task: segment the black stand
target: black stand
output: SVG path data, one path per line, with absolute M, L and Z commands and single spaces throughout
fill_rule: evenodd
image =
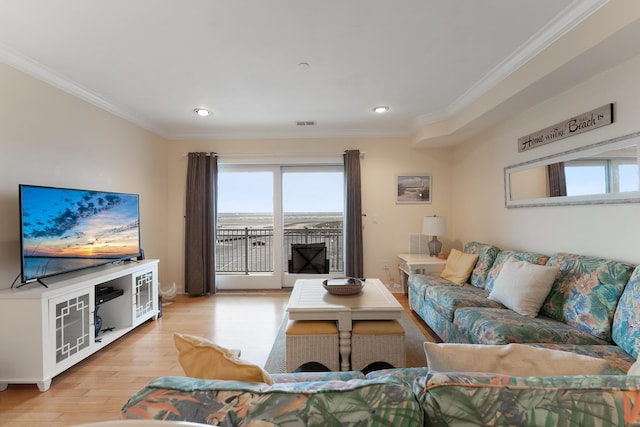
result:
M 38 283 L 46 288 L 48 288 L 48 287 L 45 283 L 40 280 L 42 279 L 36 279 L 36 283 L 37 281 Z M 23 283 L 17 286 L 17 288 L 19 288 L 31 282 L 25 282 L 27 283 Z

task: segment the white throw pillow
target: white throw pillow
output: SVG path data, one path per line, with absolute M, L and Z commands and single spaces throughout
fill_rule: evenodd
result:
M 550 291 L 559 270 L 557 266 L 547 266 L 534 264 L 509 258 L 503 265 L 495 281 L 494 286 L 488 297 L 490 299 L 501 303 L 508 308 L 522 315 L 535 318 Z
M 523 344 L 496 345 L 435 343 L 425 342 L 424 347 L 427 360 L 427 365 L 430 371 L 445 372 L 484 372 L 523 377 L 536 376 L 551 376 L 601 374 L 607 365 L 605 360 L 563 351 L 530 346 Z
M 632 364 L 627 373 L 627 375 L 634 376 L 640 376 L 640 359 L 638 359 Z

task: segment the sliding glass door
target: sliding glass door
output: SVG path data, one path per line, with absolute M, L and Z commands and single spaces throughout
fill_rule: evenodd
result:
M 221 165 L 218 180 L 218 219 L 216 241 L 216 258 L 217 286 L 221 289 L 278 289 L 283 286 L 292 286 L 295 279 L 303 276 L 291 268 L 292 244 L 297 247 L 302 244 L 324 245 L 329 273 L 339 273 L 343 272 L 343 174 L 341 165 L 331 166 L 230 165 Z M 313 277 L 326 277 L 327 271 L 313 272 Z M 308 277 L 309 272 L 303 272 L 304 277 Z
M 294 281 L 300 277 L 316 277 L 320 274 L 335 274 L 344 272 L 343 253 L 344 181 L 343 167 L 305 167 L 282 167 L 282 192 L 284 247 L 287 263 L 285 269 L 288 274 L 283 276 L 284 286 L 293 286 Z M 300 254 L 301 262 L 297 266 L 295 257 L 299 254 L 298 248 L 311 248 L 311 252 Z M 326 266 L 317 263 L 317 258 L 325 257 Z M 317 255 L 315 260 L 308 254 Z M 319 255 L 316 248 L 322 249 Z
M 225 165 L 219 167 L 218 182 L 218 217 L 216 243 L 216 261 L 217 287 L 221 289 L 279 289 L 281 285 L 280 277 L 276 272 L 275 266 L 280 264 L 280 252 L 274 249 L 281 245 L 281 227 L 277 219 L 281 213 L 275 210 L 279 204 L 280 193 L 276 190 L 280 185 L 280 176 L 278 168 L 273 166 L 243 166 Z

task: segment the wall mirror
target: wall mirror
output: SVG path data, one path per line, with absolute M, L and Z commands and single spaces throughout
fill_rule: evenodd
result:
M 535 160 L 507 167 L 504 171 L 505 181 L 505 203 L 507 208 L 558 205 L 617 203 L 640 203 L 639 151 L 640 143 L 640 132 L 613 139 Z

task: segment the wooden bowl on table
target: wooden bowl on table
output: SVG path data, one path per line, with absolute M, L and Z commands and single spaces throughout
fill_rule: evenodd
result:
M 325 290 L 329 293 L 333 295 L 353 295 L 357 294 L 361 292 L 364 285 L 364 281 L 357 278 L 349 277 L 340 277 L 338 278 L 334 278 L 328 279 L 323 281 L 323 286 Z

